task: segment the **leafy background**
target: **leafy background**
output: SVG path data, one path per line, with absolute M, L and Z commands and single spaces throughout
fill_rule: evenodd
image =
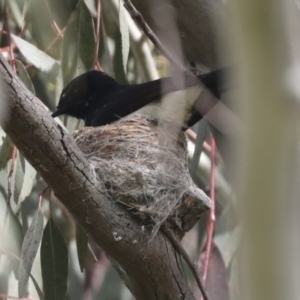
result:
M 57 103 L 62 89 L 71 79 L 84 72 L 98 66 L 121 82 L 139 83 L 169 75 L 171 68 L 166 60 L 139 29 L 118 0 L 101 1 L 101 14 L 99 14 L 99 2 L 91 0 L 12 0 L 1 3 L 0 12 L 0 51 L 11 62 L 15 62 L 18 74 L 29 90 L 41 100 L 50 111 L 54 109 Z M 37 299 L 132 299 L 131 295 L 101 249 L 87 236 L 83 229 L 76 225 L 70 214 L 47 188 L 43 180 L 17 150 L 0 127 L 0 299 L 5 299 L 9 296 L 18 297 L 26 296 L 28 283 L 28 298 Z M 213 156 L 215 179 L 215 211 L 203 217 L 200 221 L 183 239 L 183 244 L 192 259 L 199 264 L 199 273 L 203 274 L 205 261 L 209 262 L 206 286 L 213 300 L 240 299 L 237 257 L 236 253 L 240 239 L 240 229 L 236 215 L 236 200 L 226 176 L 225 169 L 218 153 Z M 190 168 L 191 174 L 197 185 L 209 194 L 212 181 L 211 174 L 212 150 L 209 130 L 205 120 L 193 127 L 193 132 L 187 133 Z M 84 125 L 75 119 L 62 117 L 61 121 L 70 133 Z M 207 261 L 207 232 L 214 227 L 214 235 L 211 243 L 210 256 Z M 187 269 L 188 279 L 197 294 L 197 289 L 192 277 Z M 214 222 L 212 213 L 217 216 Z M 30 274 L 25 270 L 31 270 Z

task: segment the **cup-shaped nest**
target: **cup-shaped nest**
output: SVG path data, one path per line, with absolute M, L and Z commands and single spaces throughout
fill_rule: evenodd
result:
M 158 125 L 156 121 L 139 115 L 133 115 L 116 123 L 100 127 L 86 127 L 74 134 L 74 138 L 95 171 L 100 189 L 108 200 L 121 203 L 130 209 L 144 223 L 153 222 L 155 232 L 166 219 L 170 226 L 187 231 L 196 223 L 202 213 L 208 210 L 211 204 L 209 197 L 193 183 L 188 170 L 186 139 L 183 132 L 174 128 Z

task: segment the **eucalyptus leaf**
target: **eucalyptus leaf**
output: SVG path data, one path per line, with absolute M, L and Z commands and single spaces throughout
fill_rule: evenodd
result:
M 27 15 L 28 10 L 31 0 L 25 0 L 24 3 L 23 9 L 21 22 L 22 26 L 23 27 L 21 27 L 23 31 L 24 28 L 26 15 Z
M 39 296 L 40 300 L 44 300 L 44 296 L 43 293 L 36 280 L 32 275 L 31 273 L 30 275 L 29 275 L 32 281 Z
M 18 1 L 8 1 L 6 2 L 12 15 L 14 20 L 18 26 L 19 27 L 23 26 L 22 25 L 22 10 L 21 12 L 22 6 L 20 5 L 20 1 L 16 0 Z
M 223 260 L 224 258 L 225 266 L 228 267 L 229 266 L 236 254 L 241 242 L 241 230 L 240 226 L 238 226 L 232 231 L 228 231 L 221 234 L 217 234 L 215 238 L 215 242 L 219 249 L 222 254 Z
M 32 221 L 25 235 L 22 246 L 21 255 L 21 261 L 19 270 L 19 274 L 18 279 L 19 277 L 18 290 L 19 298 L 25 297 L 27 293 L 27 286 L 29 278 L 29 274 L 30 274 L 34 259 L 37 253 L 38 248 L 42 238 L 43 230 L 43 215 L 42 210 L 38 209 L 34 216 Z
M 24 178 L 25 170 L 25 161 L 24 157 L 21 156 L 20 153 L 18 153 L 15 165 L 15 171 L 14 169 L 15 174 L 14 193 L 14 200 L 17 204 L 19 202 L 19 198 L 22 190 Z
M 19 201 L 23 201 L 31 192 L 33 187 L 37 172 L 36 171 L 30 164 L 27 160 L 23 159 L 25 160 L 25 173 L 24 180 L 21 192 Z M 20 154 L 21 156 L 23 155 L 21 154 Z
M 4 169 L 6 167 L 7 163 L 11 157 L 12 156 L 13 146 L 12 142 L 8 136 L 6 136 L 3 141 L 0 151 L 0 170 Z
M 22 54 L 26 59 L 27 61 L 31 63 L 37 68 L 44 72 L 53 74 L 53 75 L 58 73 L 59 69 L 59 62 L 54 59 L 53 58 L 30 43 L 19 37 L 11 33 L 11 37 L 14 42 L 17 46 Z
M 87 254 L 88 248 L 88 236 L 87 234 L 82 227 L 78 224 L 76 224 L 76 237 L 77 251 L 79 263 L 81 271 L 82 272 L 84 271 L 85 267 Z
M 20 78 L 27 88 L 35 95 L 35 90 L 32 82 L 27 71 L 21 61 L 17 60 L 16 61 L 16 65 L 18 70 L 18 74 Z
M 62 66 L 64 85 L 70 82 L 75 77 L 93 68 L 93 64 L 95 47 L 95 30 L 93 20 L 90 12 L 86 4 L 83 0 L 80 0 L 75 10 L 71 15 L 68 21 L 63 39 L 62 60 L 61 62 Z
M 68 252 L 66 244 L 62 235 L 52 218 L 50 218 L 45 228 L 41 248 L 41 261 L 42 275 L 45 297 L 46 300 L 61 300 L 66 299 L 67 288 L 68 266 Z
M 119 0 L 119 20 L 121 36 L 122 46 L 122 57 L 123 65 L 125 73 L 126 74 L 127 69 L 127 65 L 129 54 L 130 45 L 129 32 L 128 24 L 127 22 L 125 13 L 126 13 L 125 9 L 122 4 L 123 4 L 123 0 Z
M 223 258 L 217 246 L 213 242 L 212 246 L 208 264 L 208 270 L 206 280 L 206 285 L 205 287 L 211 299 L 218 300 L 230 300 L 228 281 L 229 279 L 229 275 L 227 270 L 225 266 Z M 204 269 L 205 253 L 203 252 L 200 259 L 201 261 L 201 274 L 203 274 Z
M 17 204 L 20 201 L 22 201 L 29 195 L 32 190 L 35 178 L 37 173 L 35 169 L 28 163 L 20 152 L 18 152 L 18 154 L 15 167 L 15 174 L 14 195 L 14 199 Z

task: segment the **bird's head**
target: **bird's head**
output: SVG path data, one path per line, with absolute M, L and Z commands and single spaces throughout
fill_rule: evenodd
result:
M 104 97 L 108 91 L 119 84 L 111 77 L 105 73 L 100 71 L 92 70 L 94 71 L 89 71 L 77 77 L 70 82 L 63 90 L 61 94 L 59 102 L 53 114 L 52 112 L 52 117 L 56 117 L 65 114 L 75 117 L 79 119 L 85 119 L 85 118 L 93 103 L 97 101 L 101 101 L 101 97 Z

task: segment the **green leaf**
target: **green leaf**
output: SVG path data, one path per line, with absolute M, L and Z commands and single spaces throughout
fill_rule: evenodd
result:
M 18 275 L 19 280 L 18 289 L 19 298 L 25 297 L 27 292 L 27 286 L 29 277 L 35 256 L 36 256 L 39 245 L 42 238 L 43 230 L 43 215 L 42 210 L 38 209 L 34 216 L 32 221 L 25 235 L 22 246 L 21 255 L 21 261 L 19 271 L 19 277 Z
M 25 0 L 24 3 L 23 9 L 21 22 L 22 24 L 22 30 L 24 29 L 25 21 L 25 20 L 28 10 L 31 0 Z
M 67 286 L 68 268 L 68 254 L 67 247 L 62 235 L 54 222 L 52 218 L 50 218 L 45 228 L 41 248 L 41 259 L 42 275 L 43 283 L 44 287 L 45 299 L 54 300 L 61 300 L 66 299 Z
M 37 68 L 44 72 L 54 74 L 52 75 L 58 74 L 59 68 L 59 62 L 54 59 L 47 54 L 28 42 L 22 39 L 15 35 L 11 34 L 11 37 L 14 42 L 17 46 L 24 57 Z
M 18 70 L 18 74 L 20 78 L 27 88 L 35 95 L 35 90 L 32 82 L 27 71 L 21 61 L 17 60 L 16 61 L 16 65 Z
M 225 266 L 228 267 L 232 261 L 232 260 L 236 254 L 241 242 L 241 230 L 240 226 L 238 226 L 232 231 L 228 231 L 224 233 L 216 235 L 214 240 L 216 245 L 217 245 L 221 252 L 225 263 Z
M 23 158 L 25 161 L 25 171 L 23 184 L 20 196 L 19 201 L 23 201 L 31 192 L 33 187 L 37 172 L 36 171 L 30 164 L 28 161 Z M 22 154 L 19 155 L 22 156 Z
M 88 248 L 88 236 L 82 227 L 78 224 L 76 224 L 76 238 L 77 250 L 80 268 L 82 273 L 85 268 Z
M 208 264 L 208 271 L 206 279 L 206 289 L 211 299 L 218 300 L 230 300 L 228 283 L 229 277 L 228 272 L 225 266 L 223 258 L 217 246 L 213 242 L 212 246 Z M 201 261 L 201 273 L 203 277 L 205 253 L 203 252 L 200 259 Z
M 95 47 L 95 31 L 92 17 L 88 8 L 84 1 L 80 0 L 75 10 L 68 21 L 63 40 L 62 61 L 61 60 L 64 83 L 65 85 L 75 77 L 93 68 L 93 64 Z
M 105 71 L 109 74 L 114 74 L 112 62 L 112 58 L 109 47 L 108 46 L 108 38 L 105 28 L 104 20 L 102 18 L 102 22 L 100 28 L 100 41 L 98 57 L 100 61 L 100 64 Z
M 34 285 L 40 299 L 40 300 L 44 300 L 44 296 L 42 291 L 34 277 L 30 274 L 31 275 L 29 275 Z
M 119 0 L 119 20 L 121 36 L 122 46 L 122 57 L 123 65 L 125 73 L 126 73 L 127 68 L 127 64 L 129 55 L 130 44 L 129 35 L 129 30 L 127 20 L 126 21 L 125 9 L 122 4 L 122 2 L 123 1 Z
M 25 159 L 20 154 L 20 152 L 19 151 L 16 159 L 15 168 L 14 172 L 15 172 L 14 194 L 14 199 L 15 203 L 17 203 L 19 202 L 19 198 L 21 193 L 24 179 L 25 169 Z
M 22 13 L 21 9 L 20 1 L 16 0 L 18 1 L 8 1 L 6 2 L 8 6 L 8 11 L 11 13 L 12 17 L 11 19 L 13 19 L 18 27 L 21 27 L 22 25 Z
M 14 198 L 14 199 L 17 204 L 20 200 L 22 202 L 30 193 L 32 190 L 35 178 L 37 173 L 35 169 L 28 163 L 20 152 L 18 152 L 18 155 L 15 168 L 16 175 L 15 173 Z
M 7 163 L 11 157 L 12 156 L 13 146 L 12 142 L 8 136 L 6 136 L 3 141 L 0 151 L 0 170 L 4 169 L 6 167 Z

